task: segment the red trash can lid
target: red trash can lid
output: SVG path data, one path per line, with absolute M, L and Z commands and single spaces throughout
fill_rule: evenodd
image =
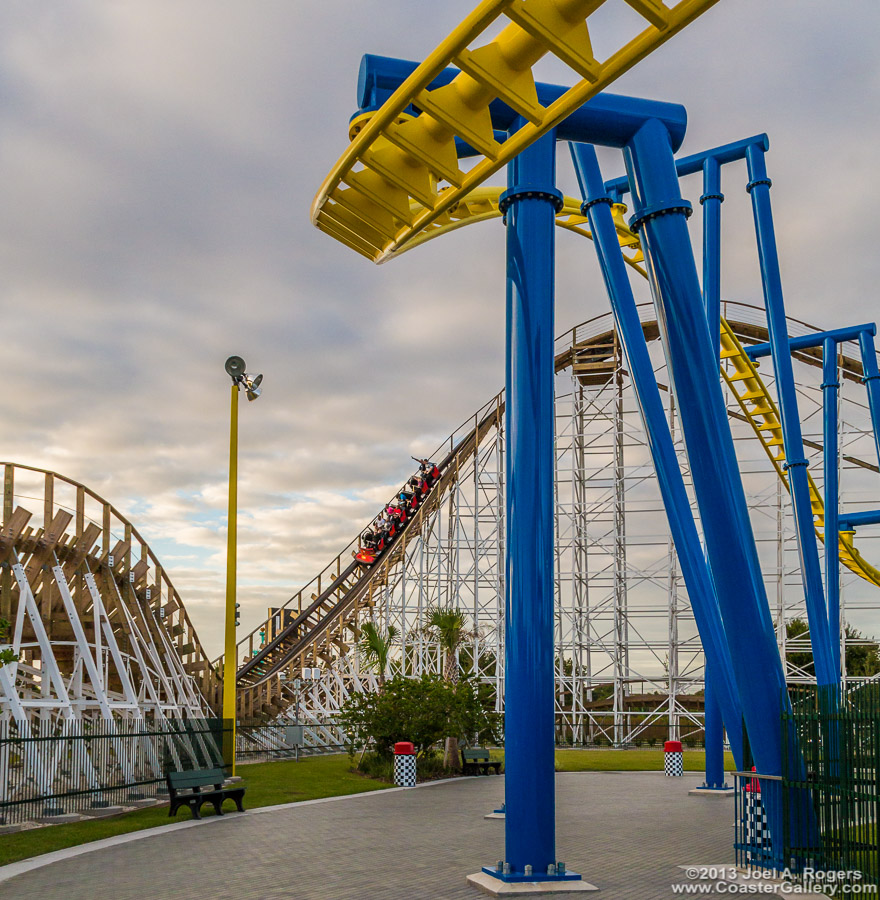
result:
M 664 752 L 682 752 L 683 750 L 682 743 L 679 741 L 666 741 L 664 745 Z
M 393 751 L 394 755 L 415 755 L 414 744 L 410 742 L 399 742 L 394 745 L 394 749 Z

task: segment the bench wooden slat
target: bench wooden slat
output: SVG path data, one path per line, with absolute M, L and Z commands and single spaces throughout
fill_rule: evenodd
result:
M 490 757 L 488 750 L 478 749 L 464 749 L 462 752 L 463 758 L 469 761 L 479 761 L 483 760 L 488 761 Z
M 175 789 L 200 787 L 208 785 L 223 784 L 225 777 L 222 769 L 216 768 L 214 769 L 174 772 L 170 772 L 168 776 L 170 783 Z

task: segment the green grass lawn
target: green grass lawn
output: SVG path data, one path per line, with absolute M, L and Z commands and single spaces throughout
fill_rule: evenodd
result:
M 557 770 L 569 772 L 584 771 L 662 771 L 664 767 L 664 753 L 661 749 L 597 750 L 559 749 L 555 754 Z M 684 770 L 690 772 L 705 771 L 705 751 L 686 749 L 683 755 Z M 730 771 L 735 768 L 732 754 L 725 753 L 725 770 Z
M 349 759 L 345 754 L 307 758 L 300 762 L 282 761 L 241 766 L 239 772 L 246 782 L 245 807 L 251 809 L 266 806 L 384 789 L 392 786 L 351 772 Z M 117 835 L 188 820 L 190 816 L 188 809 L 182 808 L 174 819 L 169 818 L 167 805 L 137 811 L 115 818 L 48 827 L 0 837 L 0 865 L 49 852 Z M 567 772 L 606 771 L 663 771 L 663 750 L 590 750 L 562 749 L 556 751 L 556 770 Z M 704 752 L 694 750 L 684 752 L 685 771 L 701 771 L 705 765 Z M 733 768 L 733 758 L 727 753 L 724 764 L 728 770 Z M 504 759 L 503 750 L 492 750 L 492 759 Z M 201 812 L 205 817 L 214 815 L 212 808 L 207 804 Z M 234 809 L 230 802 L 225 808 Z
M 560 772 L 617 771 L 664 771 L 664 752 L 660 749 L 636 749 L 624 750 L 602 749 L 558 749 L 555 753 L 556 770 Z M 683 757 L 684 771 L 696 772 L 705 770 L 705 752 L 700 750 L 685 750 Z M 734 767 L 733 754 L 725 753 L 725 771 L 732 771 Z M 490 752 L 491 759 L 504 760 L 504 750 L 493 748 Z
M 246 809 L 383 789 L 391 786 L 350 772 L 349 760 L 346 754 L 306 758 L 299 762 L 281 761 L 240 766 L 239 771 L 247 786 L 244 802 Z M 0 836 L 0 865 L 41 854 L 117 835 L 191 819 L 188 809 L 180 809 L 175 818 L 169 818 L 167 805 L 135 811 L 115 818 L 54 826 Z M 203 817 L 214 816 L 213 808 L 207 803 L 201 813 Z M 235 810 L 231 801 L 224 804 L 224 810 Z

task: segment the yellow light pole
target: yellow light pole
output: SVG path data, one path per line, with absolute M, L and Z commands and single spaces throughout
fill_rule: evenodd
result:
M 232 356 L 225 362 L 225 368 L 232 380 L 231 393 L 229 477 L 227 543 L 227 569 L 225 623 L 225 644 L 223 674 L 223 695 L 222 716 L 225 723 L 231 723 L 231 731 L 224 726 L 223 756 L 225 764 L 231 766 L 231 774 L 235 775 L 236 713 L 236 676 L 237 670 L 236 647 L 236 628 L 238 624 L 238 604 L 236 600 L 237 570 L 237 491 L 239 390 L 244 386 L 249 402 L 258 398 L 261 393 L 262 374 L 252 379 L 245 373 L 245 361 L 240 357 Z

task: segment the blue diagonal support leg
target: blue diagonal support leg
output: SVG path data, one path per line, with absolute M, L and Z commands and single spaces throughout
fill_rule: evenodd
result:
M 870 411 L 874 434 L 875 447 L 877 451 L 878 463 L 880 463 L 880 370 L 878 366 L 877 357 L 873 334 L 864 329 L 859 336 L 859 343 L 863 366 L 863 380 L 867 389 Z
M 671 531 L 706 657 L 716 669 L 718 697 L 738 767 L 743 764 L 741 731 L 742 711 L 733 673 L 729 650 L 715 590 L 702 548 L 667 421 L 633 294 L 621 255 L 615 227 L 594 148 L 584 144 L 572 144 L 571 148 L 584 202 L 619 335 L 622 341 L 637 401 L 643 420 Z
M 634 225 L 642 239 L 671 379 L 678 403 L 697 502 L 751 747 L 759 772 L 776 775 L 782 774 L 781 715 L 786 694 L 783 668 L 778 649 L 718 374 L 715 346 L 706 321 L 693 253 L 686 222 L 689 206 L 681 197 L 669 136 L 662 124 L 655 120 L 645 123 L 627 145 L 625 154 L 635 207 Z M 771 804 L 768 814 L 771 831 L 782 838 L 782 804 Z

